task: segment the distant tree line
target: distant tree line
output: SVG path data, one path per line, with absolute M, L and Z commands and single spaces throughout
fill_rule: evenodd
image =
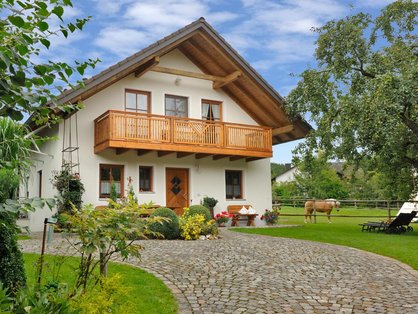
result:
M 294 180 L 285 182 L 277 183 L 273 179 L 287 170 L 285 165 L 272 163 L 272 186 L 273 199 L 309 198 L 326 199 L 324 198 L 347 199 L 358 199 L 365 200 L 380 199 L 403 200 L 409 199 L 413 195 L 414 187 L 414 181 L 411 177 L 409 172 L 405 172 L 400 169 L 396 178 L 390 177 L 384 172 L 378 171 L 371 161 L 363 161 L 359 166 L 354 166 L 343 163 L 339 163 L 337 169 L 334 164 L 327 161 L 325 156 L 320 155 L 309 160 L 305 159 L 301 160 L 296 163 L 297 169 Z M 396 184 L 392 184 L 395 180 Z

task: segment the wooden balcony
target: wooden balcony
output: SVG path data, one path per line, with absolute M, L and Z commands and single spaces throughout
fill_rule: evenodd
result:
M 95 153 L 99 153 L 108 148 L 115 148 L 120 152 L 130 149 L 135 149 L 139 152 L 154 150 L 164 154 L 172 152 L 178 152 L 178 157 L 193 154 L 204 156 L 215 155 L 214 159 L 230 156 L 232 160 L 247 157 L 249 161 L 261 158 L 267 158 L 272 156 L 272 131 L 270 127 L 266 127 L 229 123 L 183 118 L 146 114 L 141 114 L 122 111 L 109 110 L 95 120 Z

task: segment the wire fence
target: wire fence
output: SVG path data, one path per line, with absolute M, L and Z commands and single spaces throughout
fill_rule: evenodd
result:
M 324 213 L 317 214 L 315 206 L 313 213 L 310 215 L 316 224 L 316 217 L 322 216 L 344 218 L 372 218 L 376 219 L 378 218 L 391 219 L 396 216 L 399 210 L 405 202 L 410 203 L 414 210 L 418 211 L 418 200 L 339 200 L 340 204 L 340 208 L 349 209 L 353 209 L 368 210 L 369 214 L 361 215 L 333 214 L 327 215 Z M 283 199 L 276 201 L 272 204 L 273 208 L 281 209 L 284 207 L 302 208 L 304 212 L 299 214 L 293 213 L 287 213 L 281 212 L 280 215 L 283 216 L 305 217 L 304 205 L 306 201 L 315 199 Z M 370 215 L 370 210 L 386 210 L 386 215 Z

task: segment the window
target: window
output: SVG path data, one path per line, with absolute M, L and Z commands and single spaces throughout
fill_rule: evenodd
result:
M 222 121 L 221 104 L 223 103 L 216 101 L 206 100 L 202 100 L 202 119 L 205 120 L 218 121 Z
M 152 170 L 153 170 L 151 166 L 140 166 L 139 169 L 139 191 L 142 192 L 151 192 L 152 190 Z
M 243 198 L 242 187 L 242 171 L 228 170 L 225 171 L 226 193 L 226 198 L 229 199 L 241 199 Z
M 38 173 L 38 196 L 41 197 L 42 197 L 42 170 L 39 170 Z
M 146 91 L 143 91 L 127 89 L 125 91 L 125 110 L 134 111 L 140 113 L 150 113 L 151 97 L 151 93 Z
M 99 197 L 104 198 L 109 198 L 112 184 L 115 184 L 116 190 L 118 197 L 123 196 L 124 186 L 123 187 L 124 177 L 124 165 L 114 165 L 100 164 L 100 186 Z
M 165 115 L 167 116 L 184 117 L 188 117 L 188 99 L 189 98 L 185 97 L 170 95 L 165 95 Z

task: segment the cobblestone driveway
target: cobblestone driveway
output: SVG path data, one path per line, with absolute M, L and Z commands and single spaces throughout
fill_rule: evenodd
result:
M 417 272 L 402 264 L 387 258 L 350 248 L 299 240 L 242 234 L 223 230 L 223 239 L 216 241 L 143 241 L 144 247 L 142 262 L 130 261 L 128 262 L 150 271 L 166 282 L 178 300 L 180 313 L 403 313 L 418 313 L 418 279 Z M 28 241 L 22 241 L 27 250 Z

